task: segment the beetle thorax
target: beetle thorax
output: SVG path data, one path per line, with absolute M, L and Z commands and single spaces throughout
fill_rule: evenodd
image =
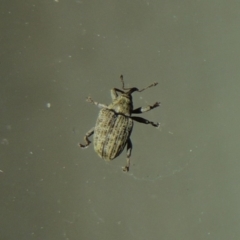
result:
M 133 108 L 132 100 L 131 96 L 125 95 L 120 95 L 114 100 L 112 104 L 109 105 L 109 108 L 114 110 L 116 113 L 120 113 L 126 115 L 126 116 L 130 116 Z

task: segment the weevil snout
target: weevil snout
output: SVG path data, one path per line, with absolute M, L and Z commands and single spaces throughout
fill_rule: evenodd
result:
M 138 91 L 139 93 L 139 89 L 135 87 L 131 88 L 130 87 L 129 91 L 126 92 L 127 95 L 131 95 L 133 92 Z

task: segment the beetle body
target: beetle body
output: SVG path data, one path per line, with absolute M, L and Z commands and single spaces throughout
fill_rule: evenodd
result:
M 121 75 L 121 79 L 123 86 L 123 90 L 129 90 L 125 92 L 121 90 L 115 88 L 111 90 L 111 93 L 113 101 L 109 106 L 95 102 L 89 97 L 87 101 L 93 103 L 101 108 L 94 128 L 87 132 L 84 139 L 85 139 L 86 145 L 81 144 L 79 145 L 83 148 L 87 147 L 91 142 L 88 138 L 93 134 L 94 149 L 99 156 L 100 157 L 106 160 L 112 160 L 120 155 L 127 144 L 127 165 L 123 168 L 124 172 L 129 170 L 130 162 L 130 157 L 132 148 L 132 144 L 130 138 L 131 133 L 133 128 L 133 120 L 143 123 L 158 127 L 159 123 L 154 123 L 147 120 L 143 118 L 137 117 L 132 117 L 132 112 L 137 114 L 148 111 L 160 105 L 159 101 L 153 105 L 144 108 L 140 108 L 133 110 L 133 105 L 132 98 L 131 94 L 136 91 L 140 92 L 152 86 L 154 86 L 158 83 L 155 83 L 141 90 L 134 88 L 125 89 L 124 86 L 123 78 Z M 120 94 L 116 93 L 120 91 Z
M 126 145 L 127 141 L 131 134 L 133 126 L 133 120 L 123 115 L 117 114 L 115 112 L 108 109 L 101 109 L 96 123 L 94 136 L 93 139 L 94 145 L 94 149 L 100 157 L 106 160 L 112 160 L 121 154 Z

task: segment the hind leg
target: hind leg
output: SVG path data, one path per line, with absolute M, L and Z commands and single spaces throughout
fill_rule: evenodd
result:
M 90 136 L 93 135 L 94 131 L 94 127 L 91 129 L 85 134 L 84 139 L 84 140 L 86 144 L 80 144 L 78 145 L 82 148 L 84 148 L 88 147 L 88 146 L 91 142 L 89 139 Z
M 130 138 L 129 137 L 127 144 L 127 163 L 125 167 L 123 167 L 123 171 L 126 172 L 128 172 L 130 167 L 130 159 L 132 148 L 132 143 Z

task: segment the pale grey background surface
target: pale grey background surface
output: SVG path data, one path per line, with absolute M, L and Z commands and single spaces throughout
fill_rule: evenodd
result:
M 240 180 L 239 121 L 240 59 L 239 3 L 235 1 L 175 1 L 144 0 L 120 1 L 85 0 L 5 1 L 0 2 L 1 35 L 0 90 L 0 229 L 1 239 L 16 240 L 36 239 L 47 240 L 75 239 L 156 240 L 240 239 Z M 158 86 L 134 95 L 134 105 L 138 107 L 161 101 L 161 107 L 143 115 L 146 119 L 162 122 L 159 129 L 136 123 L 132 135 L 133 149 L 131 170 L 125 175 L 120 168 L 125 164 L 126 152 L 108 165 L 96 155 L 92 146 L 85 150 L 78 149 L 77 143 L 83 142 L 83 136 L 94 124 L 99 110 L 84 100 L 89 95 L 101 103 L 111 103 L 110 88 L 121 86 L 119 79 L 120 74 L 124 75 L 127 86 L 143 87 L 155 81 L 159 82 Z

